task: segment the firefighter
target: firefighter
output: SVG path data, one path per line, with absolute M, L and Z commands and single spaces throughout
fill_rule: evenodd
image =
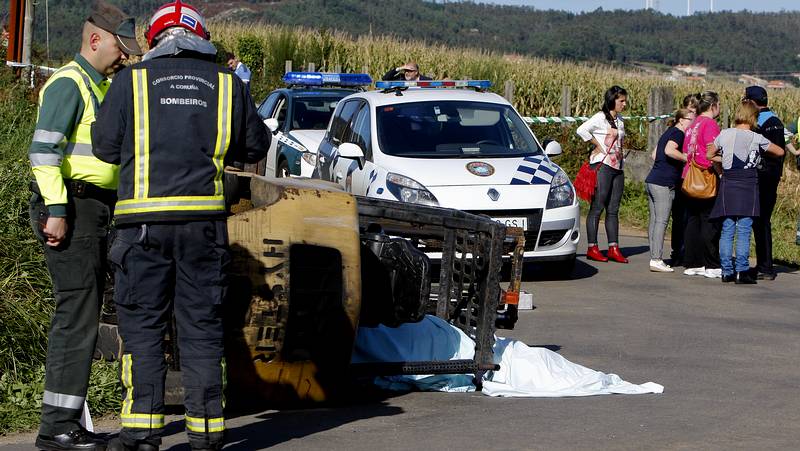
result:
M 105 449 L 105 442 L 84 429 L 80 423 L 84 407 L 92 358 L 96 342 L 105 275 L 106 239 L 117 188 L 118 166 L 98 160 L 91 153 L 90 126 L 109 86 L 108 76 L 114 73 L 130 55 L 141 55 L 141 50 L 135 41 L 135 21 L 116 7 L 97 1 L 83 26 L 81 49 L 74 59 L 54 73 L 40 91 L 38 118 L 29 152 L 34 177 L 30 207 L 31 222 L 37 237 L 43 244 L 45 259 L 53 285 L 55 308 L 50 327 L 40 429 L 35 445 L 42 450 L 78 450 Z
M 271 140 L 242 81 L 226 68 L 215 64 L 216 50 L 210 41 L 203 17 L 192 7 L 177 0 L 160 7 L 151 18 L 145 36 L 150 47 L 142 62 L 120 71 L 92 129 L 95 156 L 108 163 L 121 165 L 115 219 L 117 234 L 109 255 L 115 266 L 115 300 L 124 350 L 120 360 L 123 395 L 120 435 L 108 445 L 111 450 L 158 450 L 164 427 L 164 385 L 167 370 L 163 342 L 171 315 L 175 317 L 184 391 L 185 421 L 189 442 L 193 450 L 218 450 L 224 445 L 223 386 L 224 378 L 222 304 L 227 288 L 226 269 L 229 263 L 222 168 L 234 160 L 255 162 L 263 158 Z

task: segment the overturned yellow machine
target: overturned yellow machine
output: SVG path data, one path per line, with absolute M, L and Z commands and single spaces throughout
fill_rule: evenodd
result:
M 517 316 L 514 304 L 497 313 L 501 303 L 512 303 L 518 288 L 524 238 L 520 230 L 508 229 L 490 219 L 454 210 L 356 197 L 320 180 L 290 179 L 271 179 L 240 173 L 237 182 L 244 197 L 233 208 L 227 223 L 232 254 L 231 295 L 226 302 L 226 352 L 229 398 L 280 404 L 326 401 L 340 397 L 353 375 L 474 373 L 479 384 L 482 372 L 493 369 L 492 348 L 496 326 L 512 328 Z M 448 320 L 475 339 L 476 351 L 474 360 L 423 362 L 378 362 L 350 365 L 350 359 L 358 327 L 394 326 L 423 319 L 425 314 L 434 314 Z M 503 300 L 499 272 L 510 251 L 512 255 L 512 284 Z M 433 265 L 427 255 L 441 256 Z

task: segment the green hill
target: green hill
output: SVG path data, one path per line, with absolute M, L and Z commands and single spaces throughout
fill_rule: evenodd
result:
M 699 13 L 689 17 L 677 17 L 649 11 L 597 11 L 581 14 L 538 10 L 528 7 L 490 5 L 470 2 L 435 3 L 421 0 L 342 0 L 228 1 L 198 0 L 193 3 L 209 16 L 236 21 L 260 21 L 291 26 L 337 29 L 356 35 L 391 35 L 402 39 L 411 38 L 433 43 L 560 59 L 618 62 L 646 62 L 670 65 L 683 64 L 705 64 L 715 71 L 769 73 L 768 78 L 788 78 L 790 72 L 800 71 L 800 33 L 795 32 L 800 21 L 799 12 L 763 13 L 739 12 Z M 55 60 L 71 54 L 78 45 L 76 28 L 86 13 L 88 2 L 76 0 L 49 0 L 50 54 Z M 163 0 L 109 0 L 143 19 L 161 4 Z M 37 10 L 37 43 L 40 55 L 44 53 L 45 11 L 41 1 Z

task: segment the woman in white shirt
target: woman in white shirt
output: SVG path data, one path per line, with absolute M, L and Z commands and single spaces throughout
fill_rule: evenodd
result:
M 619 226 L 618 215 L 624 187 L 623 154 L 624 125 L 621 114 L 627 105 L 627 92 L 624 88 L 614 85 L 605 92 L 602 109 L 577 129 L 577 134 L 585 141 L 594 144 L 589 161 L 591 168 L 597 170 L 597 185 L 586 222 L 588 247 L 587 259 L 604 262 L 610 260 L 622 263 L 629 263 L 618 247 L 618 232 Z M 605 224 L 608 246 L 607 258 L 599 249 L 597 237 L 600 217 L 604 209 L 606 211 Z

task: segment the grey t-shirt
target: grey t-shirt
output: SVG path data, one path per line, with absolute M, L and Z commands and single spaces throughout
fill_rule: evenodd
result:
M 715 146 L 722 151 L 722 164 L 723 170 L 754 169 L 758 167 L 763 153 L 769 147 L 770 141 L 762 135 L 749 130 L 730 128 L 722 131 L 714 141 Z

